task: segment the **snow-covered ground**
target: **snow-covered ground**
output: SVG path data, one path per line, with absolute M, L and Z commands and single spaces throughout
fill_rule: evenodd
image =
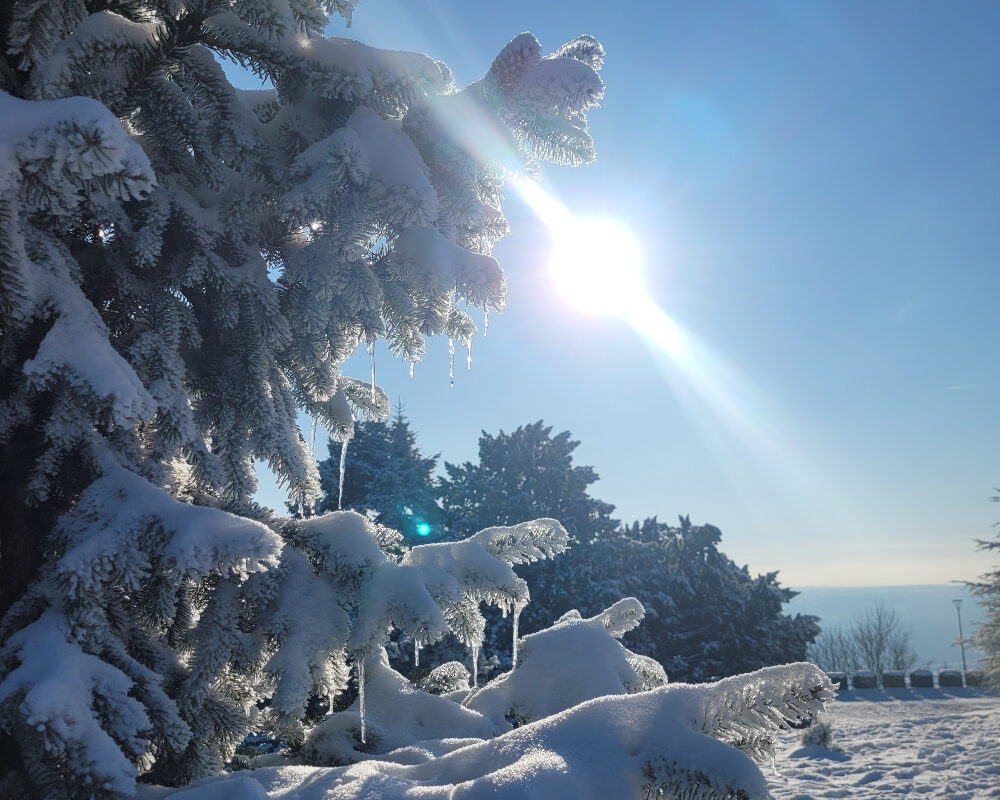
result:
M 802 731 L 784 731 L 776 761 L 777 775 L 765 767 L 768 787 L 776 800 L 821 800 L 825 798 L 855 798 L 862 800 L 889 798 L 938 798 L 950 800 L 987 800 L 1000 798 L 1000 696 L 986 696 L 976 690 L 902 690 L 843 692 L 822 717 L 832 730 L 830 749 L 801 743 Z M 583 740 L 562 743 L 566 758 L 557 757 L 542 742 L 547 725 L 543 721 L 540 734 L 523 743 L 534 755 L 512 767 L 509 752 L 500 759 L 486 758 L 498 770 L 488 779 L 470 780 L 469 764 L 481 761 L 490 745 L 475 746 L 449 758 L 463 768 L 443 771 L 432 764 L 390 769 L 370 763 L 347 769 L 301 766 L 270 767 L 231 775 L 226 780 L 211 779 L 178 792 L 161 787 L 142 787 L 139 800 L 328 800 L 385 797 L 528 797 L 548 800 L 569 796 L 581 798 L 625 798 L 602 783 L 603 767 L 614 743 L 601 739 L 614 724 L 591 724 Z M 623 788 L 630 782 L 620 776 L 611 776 L 613 784 Z M 551 781 L 523 780 L 549 771 Z
M 801 731 L 783 733 L 786 746 L 776 758 L 777 776 L 765 769 L 775 800 L 818 800 L 822 798 L 940 798 L 950 800 L 983 800 L 1000 797 L 1000 698 L 984 696 L 971 690 L 904 690 L 843 692 L 823 716 L 832 728 L 831 746 L 839 750 L 826 751 L 816 745 L 801 747 Z

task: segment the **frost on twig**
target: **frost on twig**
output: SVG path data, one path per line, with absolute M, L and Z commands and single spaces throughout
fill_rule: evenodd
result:
M 471 540 L 478 542 L 486 551 L 509 565 L 529 563 L 558 555 L 568 548 L 568 534 L 565 529 L 557 520 L 542 518 L 512 526 L 487 528 L 472 536 Z
M 828 677 L 816 665 L 801 663 L 766 668 L 753 673 L 731 677 L 710 685 L 712 691 L 706 693 L 699 729 L 709 735 L 743 751 L 759 762 L 773 760 L 777 743 L 775 733 L 792 725 L 812 719 L 834 695 L 833 687 Z

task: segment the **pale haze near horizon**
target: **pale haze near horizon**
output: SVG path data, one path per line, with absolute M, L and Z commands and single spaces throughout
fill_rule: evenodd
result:
M 591 117 L 598 162 L 579 169 L 543 165 L 542 186 L 579 217 L 611 217 L 631 228 L 644 254 L 649 295 L 699 344 L 696 351 L 671 355 L 640 337 L 624 318 L 581 314 L 559 299 L 546 271 L 551 239 L 544 225 L 513 195 L 506 206 L 514 233 L 495 250 L 511 281 L 509 311 L 490 320 L 489 336 L 473 340 L 473 371 L 457 356 L 455 388 L 449 390 L 447 341 L 432 341 L 411 382 L 406 365 L 377 348 L 377 379 L 394 400 L 401 397 L 423 451 L 453 462 L 477 459 L 477 436 L 541 419 L 581 441 L 574 463 L 593 465 L 601 477 L 590 494 L 615 504 L 623 521 L 655 515 L 670 522 L 680 513 L 721 527 L 723 552 L 755 572 L 779 571 L 785 585 L 902 585 L 972 579 L 991 565 L 972 540 L 991 537 L 1000 509 L 987 501 L 1000 477 L 996 369 L 1000 160 L 998 107 L 1000 7 L 971 3 L 884 3 L 636 4 L 631 13 L 610 13 L 606 3 L 489 3 L 363 1 L 349 31 L 334 23 L 329 31 L 379 47 L 425 51 L 450 65 L 460 87 L 480 77 L 503 44 L 522 30 L 532 30 L 549 52 L 580 32 L 592 33 L 607 47 L 607 99 Z M 349 362 L 347 373 L 366 378 L 369 359 L 362 353 Z M 259 499 L 280 508 L 280 494 L 265 480 Z

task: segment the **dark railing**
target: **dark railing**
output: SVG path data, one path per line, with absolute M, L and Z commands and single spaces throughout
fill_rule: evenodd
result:
M 926 669 L 918 669 L 907 673 L 901 670 L 888 670 L 883 672 L 880 685 L 878 677 L 874 672 L 861 670 L 850 674 L 843 672 L 828 672 L 827 674 L 838 690 L 888 688 L 942 688 L 981 687 L 985 685 L 984 674 L 981 670 L 970 670 L 964 673 L 956 669 L 942 669 L 936 673 Z

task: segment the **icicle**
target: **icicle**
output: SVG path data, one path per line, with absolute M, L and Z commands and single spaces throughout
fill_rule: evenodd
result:
M 478 664 L 479 646 L 472 646 L 472 688 L 475 689 L 478 684 Z
M 488 335 L 489 319 L 489 315 L 488 308 L 484 310 L 484 328 L 483 333 L 484 339 Z
M 518 649 L 519 616 L 524 606 L 517 606 L 513 609 L 512 616 L 513 637 L 512 652 L 512 669 L 515 669 L 517 665 Z
M 415 638 L 414 643 L 414 664 L 415 668 L 419 668 L 420 644 Z
M 357 663 L 359 702 L 360 726 L 360 736 L 362 744 L 366 743 L 365 699 L 365 680 L 364 655 L 362 654 Z
M 311 457 L 315 458 L 315 442 L 317 426 L 317 419 L 315 416 L 312 421 L 311 432 L 311 438 L 310 453 Z
M 375 344 L 372 340 L 368 345 L 368 352 L 370 356 L 371 364 L 371 399 L 374 404 L 376 401 L 375 366 Z
M 415 362 L 411 360 L 409 366 L 409 376 L 411 380 L 414 378 L 414 364 Z
M 454 365 L 455 355 L 454 340 L 449 337 L 449 354 L 450 364 L 449 368 L 450 384 L 450 388 L 454 389 Z
M 467 342 L 468 353 L 467 358 L 467 371 L 471 371 L 472 365 L 472 343 L 470 338 Z
M 339 482 L 338 505 L 338 510 L 342 510 L 342 503 L 343 491 L 346 463 L 346 457 L 349 439 L 345 437 L 341 443 L 341 450 L 339 468 Z

